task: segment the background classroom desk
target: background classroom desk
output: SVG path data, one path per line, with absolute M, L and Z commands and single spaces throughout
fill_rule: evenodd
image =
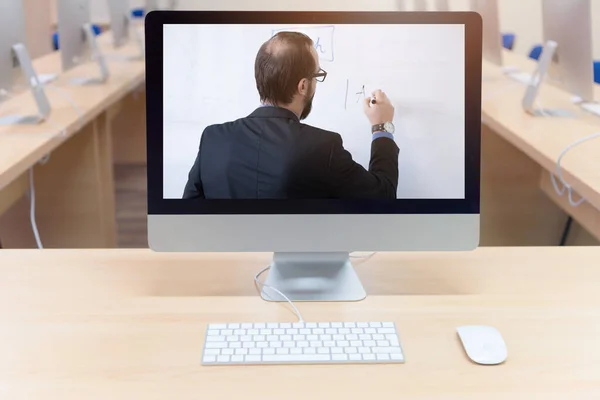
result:
M 20 126 L 0 127 L 0 215 L 5 214 L 0 220 L 0 239 L 6 248 L 35 247 L 29 220 L 28 202 L 24 197 L 29 185 L 28 170 L 33 166 L 36 195 L 36 213 L 38 225 L 45 247 L 116 247 L 114 187 L 112 172 L 113 163 L 145 163 L 145 95 L 144 88 L 145 70 L 144 61 L 124 61 L 122 55 L 135 55 L 139 49 L 132 43 L 118 50 L 113 50 L 111 33 L 107 32 L 99 37 L 99 42 L 108 60 L 111 76 L 105 85 L 75 86 L 69 83 L 70 78 L 82 76 L 99 76 L 96 64 L 88 63 L 60 75 L 52 85 L 60 88 L 47 87 L 46 93 L 52 105 L 52 111 L 49 121 L 36 126 Z M 2 114 L 19 113 L 30 113 L 36 109 L 31 94 L 27 90 L 2 104 Z M 33 61 L 38 74 L 56 73 L 61 70 L 60 53 L 54 52 Z M 49 153 L 49 162 L 43 166 L 36 163 Z M 66 93 L 80 110 L 81 116 L 65 97 Z
M 207 322 L 293 322 L 296 318 L 286 305 L 266 302 L 259 298 L 252 277 L 270 261 L 271 254 L 159 254 L 144 250 L 8 250 L 0 252 L 0 398 L 7 399 L 194 399 L 363 399 L 367 398 L 420 399 L 591 399 L 600 398 L 600 347 L 597 342 L 600 335 L 600 268 L 600 248 L 482 248 L 470 253 L 381 253 L 366 261 L 356 261 L 356 268 L 370 296 L 364 301 L 353 303 L 301 303 L 297 305 L 307 321 L 387 320 L 396 322 L 407 359 L 404 365 L 352 365 L 217 367 L 200 367 L 201 351 Z M 484 324 L 498 327 L 508 347 L 508 359 L 502 366 L 486 367 L 470 363 L 463 351 L 454 328 L 467 324 Z

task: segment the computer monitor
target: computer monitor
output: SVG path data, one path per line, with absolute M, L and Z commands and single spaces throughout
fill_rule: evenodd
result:
M 266 282 L 294 300 L 361 300 L 366 294 L 350 263 L 349 251 L 446 251 L 475 249 L 479 239 L 479 188 L 481 108 L 481 19 L 476 13 L 332 12 L 158 12 L 146 17 L 148 173 L 148 239 L 152 250 L 168 252 L 242 252 L 267 251 L 276 253 Z M 288 51 L 287 59 L 268 56 L 284 47 Z M 386 113 L 390 110 L 387 98 L 395 107 L 395 118 Z M 263 291 L 263 299 L 274 298 Z
M 35 99 L 37 107 L 37 114 L 30 116 L 10 115 L 12 116 L 0 115 L 0 125 L 37 123 L 43 121 L 50 113 L 50 105 L 45 95 L 43 87 L 35 70 L 25 44 L 26 40 L 25 17 L 22 0 L 3 0 L 0 4 L 0 103 L 15 92 L 23 88 L 30 88 Z M 2 107 L 0 107 L 0 114 L 2 111 Z
M 480 14 L 483 19 L 483 58 L 488 61 L 496 65 L 501 66 L 503 65 L 503 55 L 502 38 L 500 26 L 499 9 L 497 0 L 471 0 L 471 10 Z
M 128 41 L 129 37 L 130 22 L 131 18 L 130 14 L 131 10 L 129 0 L 108 0 L 108 5 L 110 17 L 110 26 L 112 34 L 114 47 L 117 48 L 123 46 Z
M 594 102 L 594 87 L 592 41 L 591 0 L 544 0 L 542 4 L 544 42 L 551 40 L 558 44 L 553 62 L 548 72 L 550 80 L 558 83 L 571 93 L 579 97 L 586 102 Z
M 90 19 L 90 0 L 58 0 L 57 7 L 59 46 L 63 71 L 68 71 L 91 60 L 97 63 L 99 70 L 99 77 L 78 77 L 71 80 L 71 83 L 84 85 L 85 84 L 101 84 L 107 81 L 109 76 L 109 72 L 104 57 L 101 52 L 96 41 L 96 36 L 93 30 Z

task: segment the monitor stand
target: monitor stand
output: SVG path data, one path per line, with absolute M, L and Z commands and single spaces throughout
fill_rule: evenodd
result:
M 51 106 L 45 94 L 44 88 L 37 75 L 25 45 L 20 43 L 13 45 L 12 50 L 17 61 L 25 77 L 27 84 L 30 88 L 33 96 L 35 100 L 38 111 L 37 115 L 31 115 L 27 116 L 19 115 L 12 115 L 0 117 L 0 125 L 29 124 L 37 124 L 44 121 L 49 115 L 51 110 Z
M 264 283 L 279 290 L 292 301 L 357 301 L 362 300 L 366 297 L 366 293 L 350 261 L 349 253 L 344 252 L 330 253 L 275 253 L 268 275 Z M 264 286 L 261 292 L 262 299 L 269 301 L 287 301 L 277 293 Z
M 596 116 L 600 117 L 600 103 L 594 102 L 581 102 L 580 105 L 582 109 Z
M 71 84 L 78 85 L 91 85 L 104 84 L 109 79 L 109 72 L 105 58 L 100 49 L 97 42 L 95 33 L 91 24 L 87 23 L 82 26 L 86 39 L 86 42 L 90 48 L 91 58 L 97 63 L 101 77 L 91 78 L 74 78 L 71 80 Z

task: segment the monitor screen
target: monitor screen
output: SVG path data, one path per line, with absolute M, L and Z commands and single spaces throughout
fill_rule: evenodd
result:
M 422 13 L 418 23 L 410 23 L 406 13 L 398 13 L 398 22 L 377 23 L 384 13 L 373 13 L 364 22 L 342 23 L 334 18 L 309 18 L 317 23 L 278 21 L 251 23 L 219 21 L 215 23 L 170 22 L 168 14 L 157 36 L 162 48 L 149 56 L 148 62 L 160 61 L 160 68 L 151 68 L 149 84 L 161 86 L 160 99 L 149 105 L 149 115 L 154 107 L 161 115 L 148 117 L 161 125 L 149 128 L 149 156 L 160 161 L 161 179 L 149 174 L 150 206 L 160 203 L 156 213 L 208 214 L 213 213 L 479 213 L 479 161 L 480 85 L 468 86 L 469 67 L 474 81 L 480 77 L 481 59 L 469 58 L 469 45 L 474 56 L 481 39 L 469 39 L 464 18 L 445 18 L 444 23 L 428 22 Z M 371 109 L 385 107 L 393 106 L 393 117 Z M 296 52 L 289 49 L 308 39 L 309 47 Z M 148 173 L 159 172 L 156 164 Z

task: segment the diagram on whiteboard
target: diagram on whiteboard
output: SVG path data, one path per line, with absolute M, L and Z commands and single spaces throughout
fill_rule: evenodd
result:
M 318 54 L 320 59 L 324 61 L 332 62 L 335 60 L 334 43 L 335 26 L 316 26 L 314 27 L 296 27 L 273 30 L 271 35 L 273 36 L 279 32 L 299 32 L 308 36 L 312 39 L 314 47 Z

